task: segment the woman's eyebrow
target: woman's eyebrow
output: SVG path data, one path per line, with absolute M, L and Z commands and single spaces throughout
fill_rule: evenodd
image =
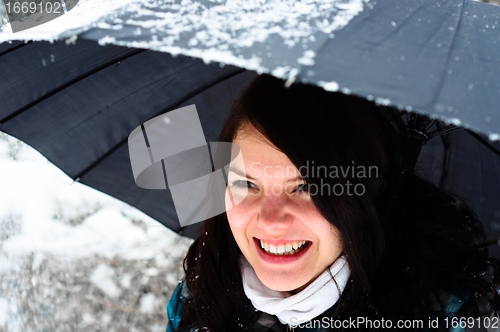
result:
M 248 178 L 248 179 L 252 180 L 256 180 L 256 179 L 241 171 L 240 170 L 233 167 L 229 167 L 228 172 L 232 172 L 239 176 Z M 297 176 L 297 177 L 290 179 L 289 179 L 285 182 L 293 182 L 300 181 L 304 180 L 302 176 L 300 175 Z
M 255 180 L 256 179 L 243 172 L 238 169 L 237 169 L 233 167 L 229 167 L 228 172 L 232 172 L 239 176 L 247 178 L 253 180 Z
M 285 182 L 293 182 L 301 180 L 300 181 L 304 180 L 304 178 L 300 175 L 296 177 L 288 180 Z

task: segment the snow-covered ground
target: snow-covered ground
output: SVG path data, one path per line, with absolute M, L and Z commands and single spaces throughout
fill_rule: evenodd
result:
M 180 237 L 146 215 L 124 203 L 79 183 L 75 183 L 36 151 L 11 137 L 0 132 L 0 331 L 164 331 L 166 323 L 165 305 L 175 285 L 182 276 L 181 261 L 191 241 Z

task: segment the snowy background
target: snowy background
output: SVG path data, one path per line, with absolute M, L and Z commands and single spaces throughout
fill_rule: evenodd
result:
M 160 224 L 128 205 L 81 184 L 73 181 L 34 150 L 13 138 L 0 133 L 0 332 L 23 331 L 129 331 L 165 331 L 166 323 L 165 305 L 182 274 L 182 260 L 191 241 L 176 235 Z M 81 4 L 96 5 L 100 11 L 85 11 L 99 16 L 130 0 L 97 0 L 93 2 L 81 0 Z M 0 32 L 7 22 L 4 7 L 0 0 Z M 484 1 L 497 4 L 500 0 Z
M 72 180 L 33 149 L 8 135 L 0 132 L 0 331 L 165 331 L 166 319 L 165 306 L 174 288 L 182 276 L 182 260 L 191 241 L 177 235 L 136 209 L 104 194 Z

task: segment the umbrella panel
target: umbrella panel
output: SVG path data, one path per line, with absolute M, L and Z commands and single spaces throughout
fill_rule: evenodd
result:
M 500 157 L 465 130 L 458 130 L 446 136 L 433 138 L 422 149 L 416 169 L 417 173 L 429 180 L 442 189 L 456 194 L 462 198 L 468 205 L 472 207 L 485 228 L 488 240 L 500 239 Z M 490 255 L 500 258 L 500 246 L 494 243 L 490 248 Z M 494 147 L 500 151 L 500 142 L 490 142 Z
M 174 57 L 158 52 L 113 46 L 101 47 L 90 41 L 79 41 L 73 45 L 57 42 L 0 44 L 2 53 L 0 69 L 6 79 L 0 82 L 0 97 L 2 104 L 0 111 L 0 129 L 24 141 L 38 150 L 71 177 L 137 207 L 169 228 L 186 236 L 195 237 L 199 231 L 200 223 L 183 228 L 179 225 L 169 190 L 147 190 L 137 187 L 133 178 L 126 141 L 131 131 L 146 121 L 162 113 L 191 104 L 196 104 L 207 143 L 215 140 L 232 103 L 257 74 L 231 66 L 206 65 L 202 61 L 182 56 Z M 442 139 L 434 138 L 425 146 L 419 162 L 419 168 L 423 174 L 445 189 L 456 192 L 473 206 L 486 228 L 490 239 L 500 237 L 499 158 L 463 130 L 450 134 L 450 148 L 445 152 Z M 442 181 L 443 169 L 447 170 L 446 181 Z M 494 248 L 495 255 L 499 256 L 498 248 Z
M 79 38 L 120 45 L 148 48 L 237 65 L 246 69 L 272 73 L 277 77 L 311 83 L 333 90 L 337 89 L 399 107 L 419 110 L 488 134 L 498 139 L 500 120 L 497 110 L 500 97 L 500 26 L 500 7 L 469 0 L 387 0 L 379 1 L 332 1 L 326 8 L 331 11 L 328 17 L 323 16 L 327 11 L 304 13 L 293 19 L 276 9 L 276 13 L 263 11 L 260 15 L 250 16 L 260 24 L 245 25 L 241 16 L 234 17 L 230 3 L 194 2 L 196 10 L 192 12 L 175 3 L 163 3 L 152 10 L 149 3 L 137 2 L 113 15 L 102 17 L 100 23 L 64 32 L 63 39 L 78 34 Z M 335 28 L 324 30 L 325 22 L 345 21 Z M 350 15 L 346 14 L 358 5 L 363 8 Z M 172 22 L 177 22 L 183 29 L 172 29 Z M 153 14 L 142 17 L 137 12 L 147 12 Z M 272 25 L 267 21 L 268 17 L 275 17 Z

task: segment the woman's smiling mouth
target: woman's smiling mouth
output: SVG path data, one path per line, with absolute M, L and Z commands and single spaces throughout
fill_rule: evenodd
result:
M 259 240 L 262 249 L 268 253 L 278 255 L 292 255 L 299 252 L 303 250 L 308 243 L 308 241 L 302 240 L 304 241 L 299 241 L 276 245 L 272 244 Z
M 305 253 L 312 243 L 312 242 L 306 240 L 298 241 L 283 242 L 279 244 L 270 243 L 260 239 L 254 238 L 254 241 L 262 258 L 268 261 L 277 262 L 287 262 L 295 260 L 302 256 L 303 253 Z

